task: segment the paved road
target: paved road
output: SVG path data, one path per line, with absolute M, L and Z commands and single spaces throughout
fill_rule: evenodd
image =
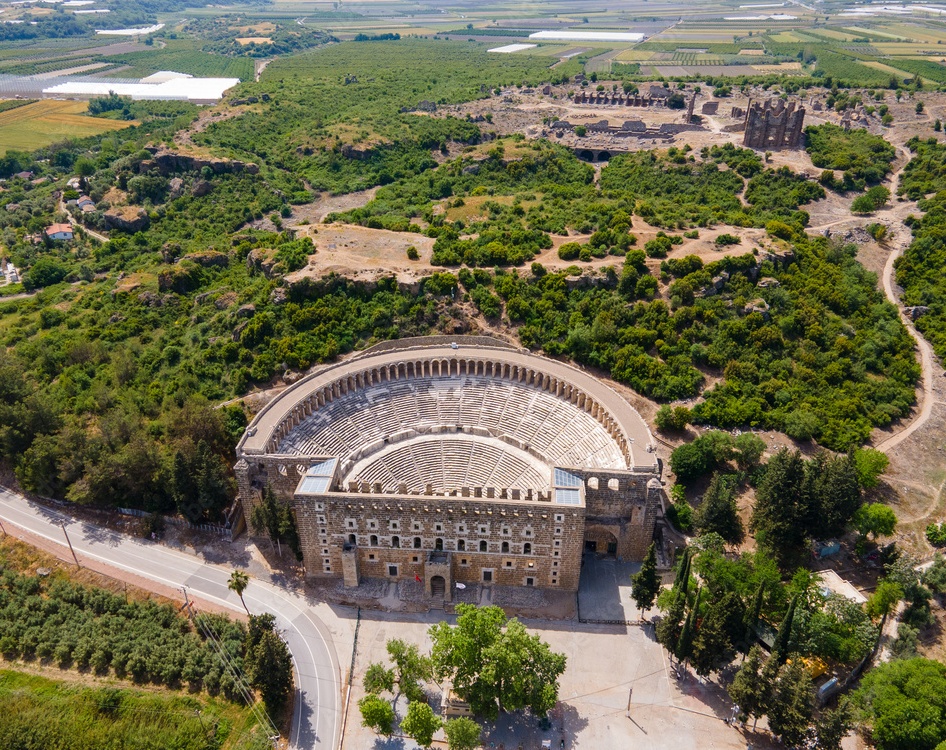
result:
M 72 544 L 81 562 L 83 558 L 95 559 L 167 586 L 186 587 L 196 597 L 243 611 L 239 598 L 226 587 L 231 569 L 203 562 L 199 557 L 145 542 L 67 517 L 34 503 L 0 486 L 0 519 L 60 545 L 64 545 L 64 535 L 59 523 L 65 521 Z M 253 579 L 243 595 L 251 612 L 272 612 L 290 648 L 296 668 L 296 691 L 290 738 L 292 748 L 333 750 L 339 746 L 341 724 L 339 666 L 330 634 L 324 624 L 313 614 L 303 598 L 294 593 L 257 579 Z

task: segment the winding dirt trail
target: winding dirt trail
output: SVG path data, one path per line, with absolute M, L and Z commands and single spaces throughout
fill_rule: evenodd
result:
M 920 408 L 909 425 L 901 431 L 885 439 L 876 445 L 879 450 L 888 451 L 895 447 L 923 426 L 930 418 L 934 402 L 933 385 L 933 372 L 934 360 L 932 348 L 923 336 L 919 334 L 910 318 L 905 312 L 900 302 L 899 295 L 895 293 L 893 276 L 895 260 L 901 256 L 911 240 L 908 228 L 900 222 L 892 227 L 896 232 L 895 244 L 885 263 L 882 281 L 884 293 L 890 302 L 897 306 L 901 320 L 916 343 L 920 355 L 922 386 L 922 394 Z
M 882 276 L 882 287 L 887 299 L 897 307 L 900 318 L 914 340 L 920 356 L 922 386 L 919 407 L 912 420 L 905 428 L 879 442 L 875 447 L 887 453 L 925 425 L 931 417 L 934 403 L 934 356 L 932 348 L 925 338 L 917 331 L 910 317 L 905 311 L 894 278 L 894 265 L 912 241 L 912 233 L 903 220 L 917 207 L 914 201 L 895 202 L 891 208 L 876 212 L 875 218 L 888 226 L 890 237 L 887 243 L 891 249 L 886 261 Z M 897 150 L 903 161 L 890 178 L 891 192 L 895 194 L 901 176 L 912 155 L 904 146 L 897 146 Z
M 897 307 L 900 318 L 914 340 L 920 358 L 922 383 L 918 397 L 919 407 L 908 424 L 894 434 L 884 438 L 873 447 L 888 452 L 925 425 L 931 416 L 935 400 L 933 382 L 936 366 L 932 347 L 916 329 L 910 317 L 905 313 L 894 278 L 894 264 L 912 241 L 912 233 L 903 221 L 909 214 L 918 212 L 915 201 L 895 201 L 889 207 L 875 212 L 870 221 L 885 224 L 888 228 L 888 236 L 884 243 L 889 250 L 881 277 L 881 285 L 887 299 Z M 889 178 L 890 192 L 895 195 L 900 178 L 912 155 L 904 146 L 896 145 L 901 162 Z M 854 217 L 848 216 L 843 218 L 811 226 L 812 230 L 820 232 L 841 225 L 858 223 Z

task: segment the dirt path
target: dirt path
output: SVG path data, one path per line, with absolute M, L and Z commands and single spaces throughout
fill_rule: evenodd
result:
M 93 238 L 103 243 L 109 242 L 109 238 L 105 235 L 90 229 L 79 223 L 74 217 L 62 199 L 60 199 L 59 210 L 65 214 L 70 225 L 77 227 Z
M 904 311 L 899 299 L 899 295 L 895 293 L 893 274 L 895 260 L 901 256 L 911 240 L 909 229 L 901 222 L 895 227 L 896 235 L 894 247 L 885 264 L 882 281 L 885 294 L 889 301 L 897 307 L 901 320 L 914 340 L 919 351 L 922 374 L 922 396 L 919 410 L 907 427 L 895 435 L 889 437 L 877 444 L 878 450 L 889 451 L 926 424 L 931 416 L 934 402 L 933 383 L 934 358 L 931 345 L 916 330 L 910 318 Z
M 255 61 L 254 65 L 255 67 L 255 81 L 259 82 L 262 75 L 265 69 L 273 60 L 273 58 L 268 59 Z
M 909 214 L 918 212 L 915 201 L 894 201 L 890 207 L 874 212 L 870 218 L 870 222 L 884 223 L 888 228 L 888 237 L 883 243 L 889 250 L 880 279 L 882 288 L 888 300 L 897 307 L 900 318 L 914 340 L 919 353 L 921 368 L 921 387 L 918 391 L 919 408 L 908 423 L 897 432 L 880 440 L 875 447 L 886 452 L 897 446 L 926 424 L 931 417 L 935 403 L 933 381 L 937 368 L 931 346 L 916 329 L 910 318 L 904 311 L 894 279 L 894 265 L 912 241 L 912 233 L 903 221 Z M 889 178 L 890 193 L 895 194 L 900 178 L 911 156 L 905 147 L 897 145 L 899 164 Z M 865 221 L 851 216 L 812 225 L 809 229 L 819 232 L 846 224 L 862 226 Z

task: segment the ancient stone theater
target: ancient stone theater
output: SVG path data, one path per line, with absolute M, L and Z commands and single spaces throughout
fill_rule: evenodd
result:
M 583 551 L 641 560 L 651 542 L 663 495 L 650 430 L 637 412 L 610 387 L 583 370 L 484 337 L 432 337 L 384 343 L 342 363 L 324 368 L 289 387 L 256 416 L 237 448 L 236 474 L 246 516 L 267 485 L 295 510 L 308 576 L 342 576 L 346 586 L 356 586 L 362 578 L 422 579 L 430 596 L 448 598 L 455 582 L 577 590 Z

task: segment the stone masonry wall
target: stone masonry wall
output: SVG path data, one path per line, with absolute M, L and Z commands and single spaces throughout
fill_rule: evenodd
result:
M 452 578 L 458 582 L 524 586 L 528 577 L 536 587 L 577 590 L 583 541 L 585 508 L 578 506 L 562 506 L 547 502 L 521 502 L 452 497 L 382 496 L 354 493 L 331 493 L 296 497 L 294 503 L 308 576 L 340 576 L 342 571 L 342 547 L 355 541 L 360 573 L 364 577 L 423 578 L 427 552 L 437 549 L 452 552 Z M 491 581 L 484 580 L 484 571 L 491 571 Z

